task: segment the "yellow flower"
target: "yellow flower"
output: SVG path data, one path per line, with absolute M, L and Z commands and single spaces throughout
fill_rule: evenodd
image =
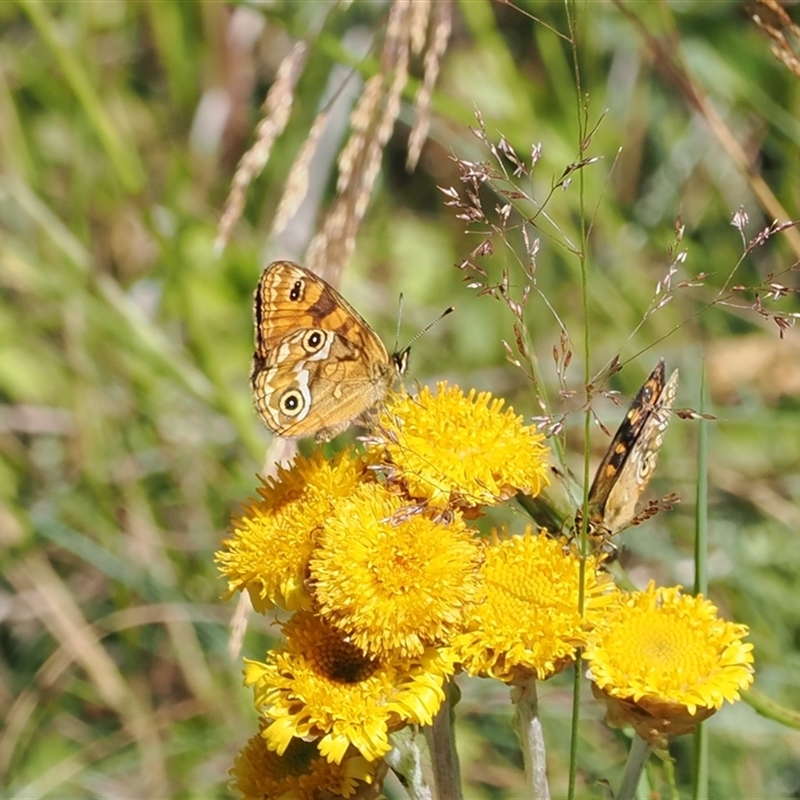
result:
M 431 648 L 415 659 L 370 659 L 321 619 L 305 612 L 298 612 L 284 626 L 286 640 L 282 648 L 268 652 L 266 664 L 245 659 L 245 684 L 254 688 L 255 707 L 268 718 L 264 734 L 269 747 L 282 754 L 295 737 L 317 741 L 320 753 L 331 762 L 340 763 L 351 744 L 370 762 L 382 757 L 391 749 L 387 734 L 408 724 L 430 724 L 444 697 L 443 683 L 453 672 L 452 658 Z
M 747 688 L 753 680 L 752 645 L 740 641 L 748 632 L 747 627 L 719 619 L 715 605 L 701 597 L 681 594 L 680 587 L 658 588 L 651 582 L 645 591 L 619 595 L 617 603 L 609 610 L 606 627 L 585 652 L 596 695 L 601 695 L 609 707 L 608 722 L 617 726 L 632 724 L 639 735 L 649 741 L 658 741 L 663 736 L 690 732 L 698 722 L 714 713 L 726 701 L 740 700 L 739 691 Z
M 444 643 L 461 624 L 465 606 L 474 596 L 480 545 L 472 537 L 458 512 L 453 512 L 447 524 L 405 507 L 402 499 L 379 483 L 360 486 L 350 498 L 340 500 L 318 539 L 318 545 L 310 561 L 311 584 L 321 615 L 367 654 L 378 656 L 410 656 L 422 654 L 428 645 Z
M 320 796 L 351 797 L 364 783 L 372 784 L 376 777 L 377 764 L 371 764 L 358 754 L 345 759 L 341 765 L 332 764 L 320 755 L 315 743 L 293 739 L 282 756 L 269 750 L 262 735 L 258 734 L 250 739 L 236 758 L 230 772 L 231 778 L 230 789 L 237 792 L 245 800 L 264 800 L 268 798 L 292 798 L 296 800 L 319 800 Z
M 473 388 L 466 397 L 460 388 L 439 383 L 435 398 L 427 387 L 421 388 L 418 398 L 399 394 L 389 401 L 381 414 L 378 431 L 368 447 L 371 453 L 387 462 L 389 474 L 403 485 L 411 496 L 424 500 L 433 508 L 443 509 L 450 505 L 468 508 L 483 505 L 493 505 L 510 498 L 518 491 L 535 496 L 547 482 L 547 449 L 543 443 L 543 436 L 510 409 L 501 412 L 504 399 L 493 399 L 488 392 L 476 393 Z
M 565 541 L 533 534 L 529 526 L 523 536 L 509 538 L 505 532 L 486 547 L 478 601 L 469 614 L 468 630 L 454 639 L 455 657 L 470 674 L 494 677 L 511 683 L 534 674 L 540 679 L 546 679 L 575 661 L 577 648 L 587 643 L 593 625 L 601 623 L 605 608 L 610 602 L 611 578 L 599 570 L 600 559 L 587 557 L 584 582 L 585 611 L 582 617 L 579 611 L 580 559 L 565 547 Z
M 329 462 L 319 449 L 309 459 L 299 455 L 289 469 L 280 467 L 276 478 L 262 479 L 262 486 L 258 491 L 261 500 L 251 500 L 244 513 L 233 521 L 233 535 L 222 543 L 226 548 L 216 554 L 216 560 L 228 582 L 228 592 L 248 590 L 255 610 L 262 612 L 276 605 L 291 610 L 310 607 L 310 600 L 305 585 L 309 557 L 314 547 L 317 533 L 339 499 L 350 494 L 360 482 L 372 480 L 372 476 L 365 472 L 363 461 L 350 450 L 343 451 Z

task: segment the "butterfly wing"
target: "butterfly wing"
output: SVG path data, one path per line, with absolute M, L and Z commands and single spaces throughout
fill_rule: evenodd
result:
M 326 440 L 342 430 L 357 416 L 384 397 L 398 371 L 380 338 L 335 289 L 313 273 L 291 262 L 278 261 L 264 269 L 255 294 L 255 349 L 251 372 L 251 382 L 256 408 L 269 429 L 282 436 L 299 437 L 316 433 L 318 439 Z
M 255 352 L 269 364 L 270 357 L 283 337 L 302 328 L 317 328 L 332 332 L 362 348 L 377 347 L 382 354 L 387 353 L 384 345 L 369 325 L 341 295 L 336 289 L 314 273 L 296 264 L 286 261 L 275 261 L 263 270 L 254 298 L 255 336 Z
M 633 519 L 639 498 L 650 481 L 657 462 L 658 452 L 663 442 L 663 435 L 669 423 L 677 389 L 679 373 L 676 369 L 665 384 L 665 363 L 661 359 L 633 400 L 598 469 L 589 492 L 589 520 L 595 529 L 613 534 L 619 531 Z

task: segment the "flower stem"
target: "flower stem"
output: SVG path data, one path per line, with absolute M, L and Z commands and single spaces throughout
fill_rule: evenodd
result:
M 445 698 L 431 725 L 424 728 L 426 738 L 430 752 L 436 795 L 441 800 L 463 800 L 458 755 L 456 748 L 452 715 L 452 698 L 457 689 L 451 682 L 445 688 Z
M 550 795 L 546 772 L 546 757 L 543 731 L 538 711 L 538 701 L 535 678 L 530 678 L 516 685 L 513 697 L 516 704 L 516 729 L 521 742 L 528 796 L 536 800 L 549 800 Z
M 695 514 L 696 520 L 695 553 L 695 572 L 694 593 L 707 595 L 708 589 L 708 432 L 709 423 L 701 418 L 698 433 L 698 451 L 697 460 L 698 466 Z M 693 800 L 708 800 L 709 773 L 708 732 L 701 722 L 695 730 L 694 741 Z M 701 414 L 705 413 L 707 404 L 705 373 L 705 364 L 701 362 L 701 379 L 699 405 Z
M 633 739 L 621 785 L 616 795 L 616 800 L 634 800 L 642 772 L 651 752 L 651 745 L 636 734 Z
M 709 773 L 708 732 L 705 724 L 701 722 L 697 726 L 694 734 L 693 785 L 692 800 L 708 800 Z

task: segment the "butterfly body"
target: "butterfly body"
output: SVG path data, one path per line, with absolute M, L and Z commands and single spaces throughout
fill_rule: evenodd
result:
M 597 535 L 611 535 L 621 530 L 634 518 L 639 498 L 651 479 L 670 417 L 677 390 L 679 373 L 676 369 L 666 382 L 664 361 L 660 360 L 633 400 L 608 449 L 597 471 L 589 492 L 588 503 L 590 531 Z
M 310 271 L 289 261 L 275 261 L 264 269 L 254 296 L 255 346 L 250 379 L 256 408 L 266 426 L 275 434 L 292 438 L 315 435 L 318 441 L 326 441 L 346 429 L 353 420 L 383 400 L 394 383 L 406 370 L 409 349 L 390 355 L 380 338 L 369 325 L 331 285 Z

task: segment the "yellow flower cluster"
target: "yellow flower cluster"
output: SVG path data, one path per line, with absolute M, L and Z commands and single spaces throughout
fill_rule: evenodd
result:
M 440 385 L 435 395 L 424 388 L 417 397 L 397 396 L 389 400 L 363 456 L 348 448 L 329 460 L 319 451 L 279 470 L 275 478 L 264 480 L 258 497 L 246 506 L 216 559 L 232 593 L 245 590 L 260 613 L 278 607 L 294 613 L 282 626 L 283 642 L 262 661 L 247 661 L 245 679 L 264 718 L 259 743 L 251 739 L 233 770 L 236 787 L 246 795 L 253 784 L 254 766 L 287 756 L 316 764 L 318 759 L 343 766 L 357 757 L 373 765 L 390 750 L 389 734 L 409 724 L 430 724 L 444 698 L 445 681 L 481 647 L 478 607 L 491 614 L 488 587 L 498 571 L 484 571 L 514 539 L 485 543 L 466 521 L 484 506 L 502 502 L 520 490 L 533 495 L 547 482 L 547 451 L 541 435 L 491 396 Z M 585 626 L 578 619 L 555 650 L 561 665 L 584 640 Z M 545 541 L 553 575 L 565 557 L 563 545 L 531 535 L 525 541 Z M 553 658 L 550 647 L 533 648 L 533 671 L 548 671 L 539 661 Z M 577 571 L 567 589 L 574 617 Z M 495 619 L 503 616 L 502 600 L 495 599 Z M 552 630 L 533 631 L 532 638 L 552 636 Z M 475 671 L 488 674 L 492 670 L 476 662 Z M 542 611 L 542 617 L 558 618 L 558 612 Z M 494 631 L 497 651 L 503 644 Z M 601 593 L 587 584 L 587 594 Z
M 608 705 L 611 724 L 633 724 L 645 739 L 685 732 L 752 681 L 751 646 L 740 643 L 746 628 L 719 620 L 712 604 L 673 589 L 628 593 L 619 591 L 603 568 L 604 555 L 582 557 L 570 543 L 530 528 L 515 536 L 504 529 L 483 540 L 468 524 L 486 506 L 501 503 L 520 491 L 533 497 L 547 482 L 547 450 L 539 433 L 488 393 L 468 393 L 441 383 L 436 391 L 389 398 L 363 455 L 350 448 L 327 460 L 320 451 L 297 460 L 263 485 L 238 519 L 217 560 L 230 592 L 247 591 L 257 612 L 277 607 L 293 613 L 282 625 L 283 642 L 262 661 L 246 661 L 245 678 L 262 718 L 261 732 L 243 749 L 232 771 L 234 787 L 245 796 L 315 796 L 310 788 L 345 797 L 358 791 L 357 783 L 379 785 L 380 760 L 391 750 L 390 735 L 408 725 L 430 725 L 444 699 L 446 684 L 458 670 L 520 686 L 533 677 L 543 680 L 574 664 L 582 649 L 597 693 Z

